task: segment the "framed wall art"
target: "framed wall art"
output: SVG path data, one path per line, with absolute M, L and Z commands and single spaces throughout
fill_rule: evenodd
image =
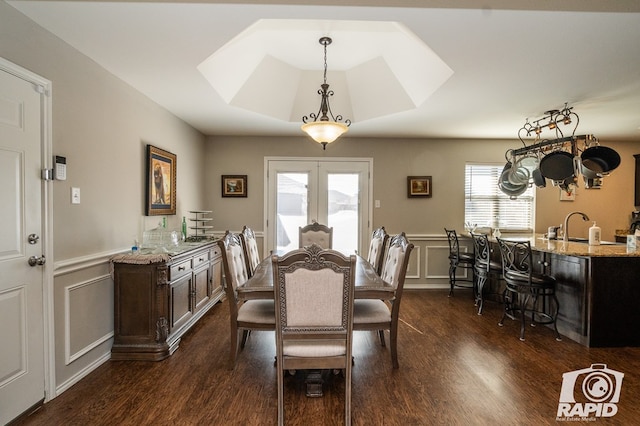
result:
M 409 198 L 418 197 L 422 197 L 424 198 L 432 196 L 432 176 L 407 176 L 407 189 Z
M 176 174 L 177 166 L 177 159 L 176 155 L 151 145 L 147 145 L 147 163 L 146 196 L 146 216 L 159 215 L 176 215 L 176 188 L 177 178 Z
M 247 175 L 222 175 L 221 187 L 222 189 L 222 197 L 247 197 Z

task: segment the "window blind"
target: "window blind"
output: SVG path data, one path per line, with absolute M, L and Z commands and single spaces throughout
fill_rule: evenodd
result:
M 533 232 L 533 217 L 535 198 L 535 192 L 533 187 L 529 187 L 524 193 L 513 200 L 499 189 L 498 182 L 505 164 L 475 164 L 467 163 L 465 167 L 465 221 L 482 226 L 497 227 L 502 230 L 525 231 Z

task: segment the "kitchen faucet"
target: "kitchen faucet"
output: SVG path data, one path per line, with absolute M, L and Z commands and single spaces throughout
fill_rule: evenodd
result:
M 575 211 L 570 213 L 565 217 L 563 229 L 564 232 L 563 239 L 565 242 L 569 240 L 568 224 L 569 218 L 573 215 L 577 214 L 581 215 L 584 221 L 588 221 L 589 217 L 584 213 L 577 211 Z

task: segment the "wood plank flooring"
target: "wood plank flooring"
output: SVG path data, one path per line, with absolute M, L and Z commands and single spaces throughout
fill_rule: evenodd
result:
M 500 305 L 487 302 L 483 316 L 478 316 L 469 292 L 457 289 L 454 297 L 447 298 L 448 291 L 406 291 L 402 303 L 399 337 L 399 370 L 392 370 L 389 348 L 382 348 L 374 332 L 355 332 L 354 344 L 352 419 L 354 425 L 534 425 L 555 424 L 563 373 L 600 363 L 625 374 L 617 414 L 609 418 L 597 418 L 598 424 L 632 425 L 640 423 L 640 348 L 586 348 L 567 339 L 557 343 L 551 330 L 545 327 L 528 328 L 525 342 L 518 341 L 519 324 L 509 320 L 500 328 L 497 323 L 501 315 Z M 110 361 L 18 424 L 27 425 L 269 425 L 277 421 L 274 332 L 253 332 L 233 371 L 228 369 L 229 329 L 227 303 L 223 302 L 215 306 L 182 340 L 180 347 L 172 357 L 160 362 Z M 304 380 L 300 372 L 285 379 L 286 419 L 288 425 L 342 425 L 344 381 L 341 376 L 326 375 L 323 398 L 306 398 Z

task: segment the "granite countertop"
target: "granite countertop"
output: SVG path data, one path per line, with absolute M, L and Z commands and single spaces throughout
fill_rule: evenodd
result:
M 544 252 L 560 254 L 572 256 L 595 257 L 640 257 L 640 247 L 637 249 L 627 249 L 626 243 L 603 242 L 606 243 L 598 246 L 590 246 L 587 240 L 584 242 L 565 242 L 561 240 L 549 240 L 542 234 L 515 234 L 503 233 L 501 238 L 508 240 L 526 240 L 530 241 L 532 249 Z M 489 236 L 489 240 L 495 242 L 495 238 Z

